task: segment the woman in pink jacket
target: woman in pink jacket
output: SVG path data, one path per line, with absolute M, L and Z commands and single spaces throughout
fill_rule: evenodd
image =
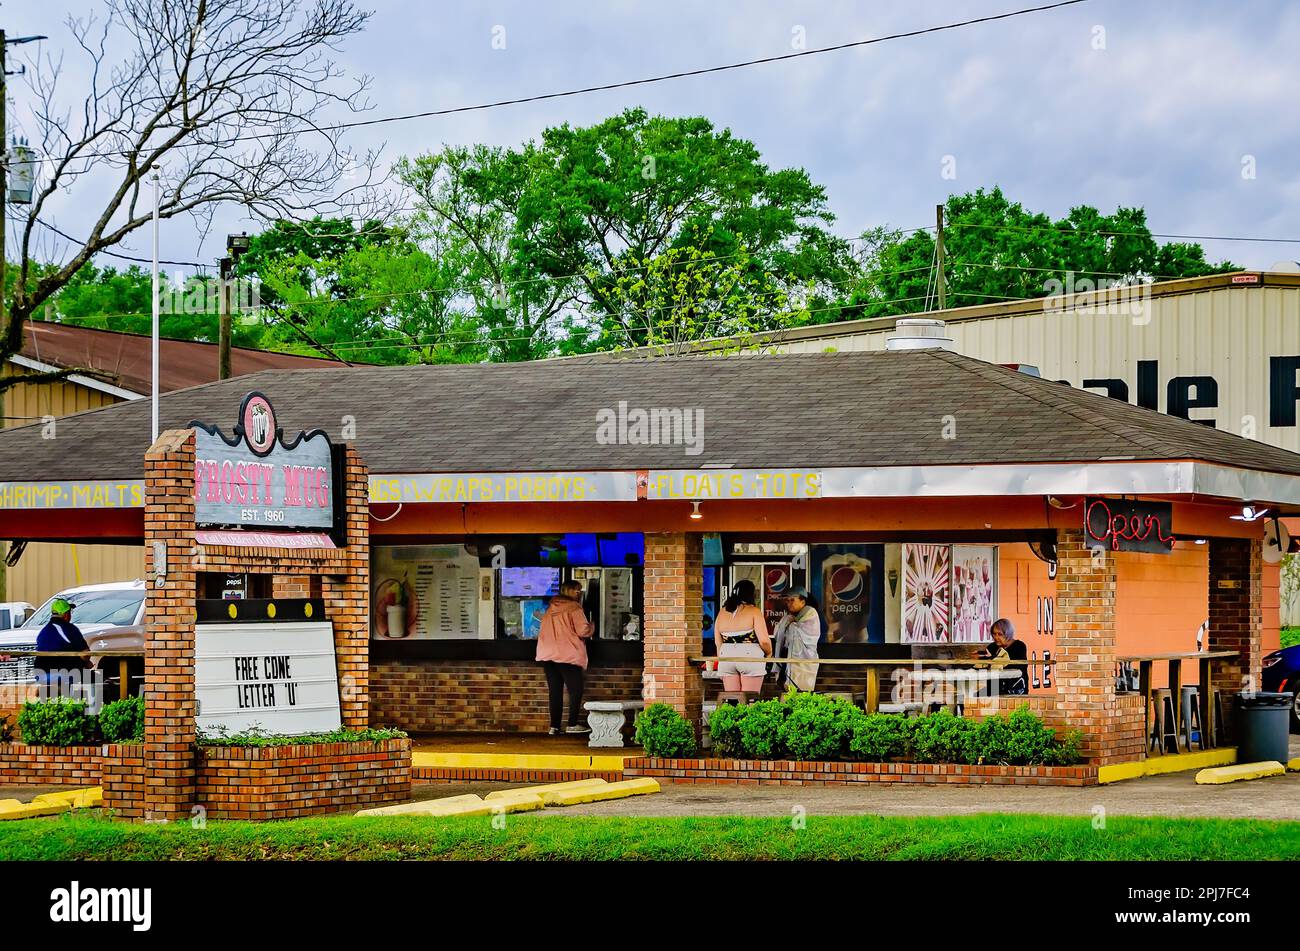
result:
M 570 580 L 561 585 L 559 594 L 552 599 L 541 619 L 535 659 L 543 665 L 549 692 L 550 735 L 590 733 L 589 727 L 578 723 L 582 702 L 584 673 L 587 663 L 586 640 L 594 634 L 594 625 L 586 616 L 581 601 L 582 583 Z M 567 729 L 560 727 L 565 689 L 569 694 L 569 716 Z

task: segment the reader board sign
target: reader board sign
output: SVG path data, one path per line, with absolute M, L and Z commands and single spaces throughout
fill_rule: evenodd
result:
M 331 530 L 334 526 L 333 448 L 327 435 L 321 430 L 299 433 L 290 443 L 285 441 L 268 398 L 254 391 L 244 397 L 232 436 L 227 438 L 219 428 L 195 421 L 195 516 L 197 525 L 273 529 L 305 528 Z
M 334 731 L 342 726 L 332 623 L 327 621 L 214 624 L 195 625 L 195 682 L 198 705 L 196 717 L 198 728 L 206 733 L 237 733 L 256 727 L 274 736 Z

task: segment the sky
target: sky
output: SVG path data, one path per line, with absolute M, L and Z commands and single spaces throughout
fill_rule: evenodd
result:
M 350 146 L 382 149 L 386 160 L 436 150 L 444 143 L 517 145 L 560 123 L 587 125 L 634 105 L 665 115 L 700 115 L 757 145 L 770 167 L 804 167 L 828 192 L 836 233 L 851 237 L 879 224 L 908 229 L 934 223 L 934 206 L 951 194 L 996 186 L 1028 208 L 1061 217 L 1074 205 L 1145 207 L 1153 233 L 1288 238 L 1296 243 L 1203 240 L 1209 257 L 1255 268 L 1300 258 L 1300 56 L 1300 5 L 1282 0 L 1091 0 L 1076 6 L 940 33 L 707 76 L 453 116 L 379 125 L 346 133 Z M 340 50 L 339 61 L 351 74 L 371 76 L 372 116 L 386 116 L 542 93 L 751 59 L 868 38 L 1032 6 L 1035 0 L 824 0 L 732 0 L 724 3 L 536 0 L 517 2 L 367 0 L 374 12 L 365 31 Z M 87 74 L 65 23 L 68 15 L 103 14 L 104 4 L 62 0 L 0 4 L 0 22 L 10 35 L 49 34 L 44 51 L 64 56 L 64 103 L 77 110 Z M 264 224 L 233 208 L 223 211 L 206 241 L 186 217 L 163 222 L 162 257 L 209 262 L 221 255 L 226 231 L 258 231 Z M 85 234 L 94 218 L 96 185 L 60 197 L 47 217 L 70 235 Z M 28 91 L 10 80 L 10 132 L 21 132 Z M 128 240 L 128 252 L 148 257 L 148 230 Z

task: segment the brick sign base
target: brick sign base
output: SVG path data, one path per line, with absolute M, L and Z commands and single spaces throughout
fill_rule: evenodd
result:
M 206 819 L 276 820 L 353 810 L 406 801 L 411 798 L 412 768 L 409 738 L 385 741 L 265 747 L 203 747 L 199 749 L 196 805 Z M 150 821 L 145 798 L 145 757 L 142 745 L 105 746 L 103 764 L 104 807 L 120 819 Z
M 723 759 L 681 759 L 633 758 L 624 762 L 624 774 L 627 778 L 650 777 L 662 782 L 734 785 L 840 786 L 867 783 L 873 784 L 994 785 L 1082 786 L 1097 784 L 1097 767 L 1089 765 L 1065 767 L 1041 766 L 975 766 L 951 764 L 763 761 Z

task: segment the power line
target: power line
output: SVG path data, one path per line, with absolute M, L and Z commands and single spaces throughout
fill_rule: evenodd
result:
M 76 245 L 84 247 L 86 242 L 77 239 L 39 218 L 34 218 L 33 221 Z M 146 259 L 104 249 L 94 253 L 129 261 L 152 265 L 152 259 Z M 161 260 L 157 263 L 178 266 L 187 266 L 201 268 L 211 266 L 196 262 Z
M 378 125 L 481 111 L 504 107 L 578 96 L 724 72 L 868 46 L 1038 13 L 1083 3 L 1090 0 L 1059 0 L 1059 2 L 979 17 L 877 37 L 709 67 L 705 67 L 604 84 L 594 85 L 561 91 L 392 116 L 350 121 L 320 126 L 316 131 L 331 132 Z M 231 137 L 216 145 L 223 147 L 239 142 L 283 137 L 278 131 Z M 79 154 L 76 159 L 128 156 L 138 154 L 138 150 L 124 151 Z M 40 159 L 46 161 L 62 160 L 51 157 Z
M 1111 237 L 1149 237 L 1188 241 L 1230 241 L 1264 243 L 1300 244 L 1300 238 L 1285 238 L 1209 235 L 1191 235 L 1145 232 L 1124 232 L 1050 226 L 1024 226 L 951 222 L 947 224 L 947 228 L 976 228 L 990 230 L 1006 230 L 1043 233 L 1050 232 L 1065 235 L 1090 236 L 1097 235 Z

